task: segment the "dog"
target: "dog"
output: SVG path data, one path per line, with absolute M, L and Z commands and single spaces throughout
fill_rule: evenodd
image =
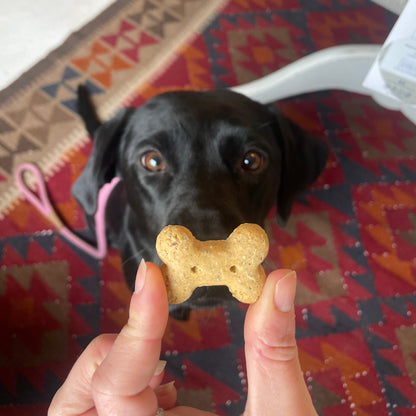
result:
M 98 193 L 102 186 L 116 176 L 122 179 L 109 198 L 106 211 L 106 224 L 109 244 L 120 250 L 124 274 L 129 288 L 133 289 L 137 268 L 141 258 L 161 264 L 155 249 L 156 236 L 166 225 L 173 224 L 187 226 L 198 240 L 224 239 L 241 223 L 255 223 L 262 226 L 269 211 L 276 203 L 278 221 L 282 226 L 286 223 L 296 196 L 312 185 L 324 168 L 328 157 L 328 147 L 324 141 L 315 137 L 278 113 L 274 107 L 263 105 L 231 90 L 193 91 L 167 92 L 154 97 L 138 108 L 124 108 L 114 117 L 103 123 L 97 115 L 87 88 L 81 85 L 78 90 L 78 107 L 88 132 L 93 139 L 93 149 L 85 168 L 73 186 L 73 194 L 83 209 L 90 229 L 94 229 L 94 215 L 97 209 Z M 203 287 L 197 289 L 185 304 L 171 306 L 171 315 L 179 319 L 186 319 L 191 308 L 211 307 L 232 297 L 226 287 Z

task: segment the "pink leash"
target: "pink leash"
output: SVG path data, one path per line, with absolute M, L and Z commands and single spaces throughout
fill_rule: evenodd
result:
M 120 182 L 120 178 L 114 178 L 111 182 L 104 185 L 99 192 L 98 201 L 98 207 L 95 216 L 96 233 L 97 247 L 92 246 L 80 238 L 66 227 L 53 208 L 48 197 L 44 179 L 40 171 L 35 165 L 28 163 L 24 163 L 17 168 L 15 174 L 15 178 L 17 185 L 26 198 L 55 226 L 60 234 L 77 247 L 96 259 L 101 259 L 105 257 L 107 253 L 107 244 L 105 232 L 105 211 L 107 202 L 110 195 L 115 186 Z M 38 195 L 29 189 L 24 180 L 23 176 L 26 171 L 30 171 L 34 176 L 37 187 Z

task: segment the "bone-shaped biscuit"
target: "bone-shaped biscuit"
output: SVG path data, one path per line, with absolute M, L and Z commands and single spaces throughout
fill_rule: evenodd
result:
M 156 249 L 160 258 L 164 262 L 161 267 L 167 289 L 169 303 L 174 304 L 182 303 L 191 296 L 195 288 L 202 286 L 209 286 L 226 285 L 234 297 L 245 303 L 252 303 L 257 300 L 263 288 L 266 276 L 261 264 L 267 255 L 269 246 L 267 235 L 261 227 L 255 224 L 242 224 L 234 230 L 226 240 L 198 241 L 188 229 L 182 226 L 170 225 L 164 228 L 160 233 L 156 242 Z

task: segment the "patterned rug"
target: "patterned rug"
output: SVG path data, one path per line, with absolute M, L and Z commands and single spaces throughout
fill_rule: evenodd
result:
M 137 106 L 159 92 L 176 89 L 210 89 L 238 85 L 271 72 L 317 49 L 348 43 L 382 43 L 397 18 L 368 0 L 215 0 L 120 0 L 11 86 L 0 92 L 0 323 L 0 415 L 45 415 L 49 402 L 83 348 L 100 332 L 117 332 L 125 322 L 129 297 L 122 275 L 119 254 L 113 249 L 104 261 L 96 261 L 67 243 L 27 201 L 20 199 L 11 174 L 24 161 L 35 161 L 45 174 L 53 203 L 70 228 L 79 231 L 86 229 L 83 216 L 69 189 L 87 161 L 92 146 L 75 111 L 75 93 L 78 83 L 87 83 L 103 117 L 108 117 L 124 104 Z M 311 190 L 298 199 L 287 227 L 282 229 L 276 224 L 274 212 L 269 213 L 266 227 L 272 242 L 266 268 L 285 267 L 297 269 L 299 280 L 296 303 L 298 345 L 306 382 L 320 415 L 405 416 L 416 415 L 416 127 L 398 113 L 381 108 L 368 97 L 336 90 L 290 98 L 276 104 L 284 114 L 306 129 L 328 141 L 332 152 L 325 171 Z M 243 347 L 243 324 L 246 306 L 236 303 L 212 310 L 193 310 L 189 322 L 170 321 L 164 338 L 162 358 L 168 360 L 167 381 L 175 380 L 180 402 L 223 415 L 239 415 L 244 407 L 247 386 Z

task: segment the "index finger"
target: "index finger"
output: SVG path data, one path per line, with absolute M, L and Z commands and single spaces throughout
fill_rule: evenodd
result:
M 92 382 L 92 389 L 95 405 L 99 415 L 102 408 L 103 414 L 127 414 L 145 415 L 154 413 L 157 408 L 157 399 L 153 391 L 149 386 L 159 360 L 162 338 L 167 324 L 168 314 L 168 303 L 164 281 L 159 268 L 155 264 L 142 262 L 137 273 L 136 284 L 136 289 L 131 299 L 128 323 L 123 328 L 114 343 L 109 353 L 95 372 Z

